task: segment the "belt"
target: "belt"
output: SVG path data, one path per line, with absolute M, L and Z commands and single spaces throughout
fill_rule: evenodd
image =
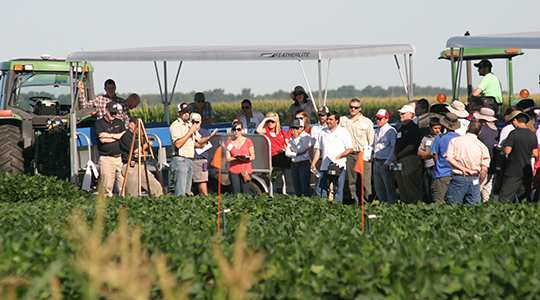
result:
M 352 154 L 358 154 L 362 151 L 354 151 L 352 152 L 350 153 Z
M 119 155 L 107 155 L 107 157 L 111 157 L 116 158 L 121 157 L 121 154 L 117 154 Z
M 296 162 L 292 162 L 292 164 L 296 165 L 300 165 L 309 164 L 310 161 L 308 160 L 303 160 L 305 161 Z
M 195 158 L 192 160 L 204 160 L 208 158 L 206 158 Z
M 466 176 L 475 177 L 480 175 L 477 173 L 475 173 L 470 175 L 468 174 L 452 174 L 453 176 L 457 176 L 464 177 Z
M 178 155 L 172 155 L 174 156 L 183 158 L 191 160 L 193 160 L 193 158 L 186 157 Z
M 376 161 L 386 161 L 386 159 L 372 158 Z

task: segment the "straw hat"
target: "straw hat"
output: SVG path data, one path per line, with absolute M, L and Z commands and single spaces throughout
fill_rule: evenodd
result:
M 463 118 L 467 118 L 469 115 L 470 114 L 466 111 L 465 104 L 459 101 L 456 100 L 452 102 L 451 105 L 446 107 L 449 112 L 453 113 L 458 116 L 456 117 Z

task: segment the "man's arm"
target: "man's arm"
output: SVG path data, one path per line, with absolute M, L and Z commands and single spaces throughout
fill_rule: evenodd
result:
M 512 147 L 508 146 L 504 146 L 503 149 L 502 149 L 505 154 L 508 155 L 512 152 Z M 536 150 L 538 150 L 537 148 Z M 534 151 L 533 152 L 534 154 Z
M 351 147 L 350 149 L 346 149 L 345 151 L 340 154 L 336 156 L 336 160 L 338 160 L 342 158 L 342 157 L 346 157 L 349 154 L 353 152 L 353 150 Z
M 482 183 L 486 177 L 487 175 L 488 168 L 489 167 L 481 165 L 483 166 L 481 166 L 480 177 L 480 183 Z
M 190 128 L 188 132 L 183 136 L 175 141 L 174 142 L 175 147 L 178 149 L 180 149 L 192 135 L 194 133 L 198 130 L 199 124 L 193 124 Z
M 124 130 L 123 132 L 119 133 L 113 133 L 103 132 L 99 133 L 99 138 L 101 143 L 110 143 L 115 142 L 115 141 L 120 139 L 125 132 Z
M 479 88 L 477 88 L 469 95 L 468 100 L 469 101 L 473 98 L 479 96 L 482 92 L 483 90 Z
M 455 168 L 459 170 L 464 174 L 469 174 L 471 173 L 469 169 L 466 168 L 462 165 L 456 160 L 451 156 L 446 156 L 446 161 L 452 165 Z
M 218 129 L 216 128 L 209 136 L 201 138 L 200 139 L 196 141 L 196 146 L 198 142 L 198 144 L 202 146 L 199 147 L 204 147 L 205 144 L 218 133 Z
M 407 145 L 402 151 L 396 154 L 396 158 L 399 159 L 408 155 L 413 152 L 414 148 L 414 145 Z
M 311 166 L 312 169 L 316 169 L 316 164 L 318 161 L 320 157 L 320 150 L 319 148 L 315 148 L 315 150 Z M 313 171 L 312 172 L 313 174 Z

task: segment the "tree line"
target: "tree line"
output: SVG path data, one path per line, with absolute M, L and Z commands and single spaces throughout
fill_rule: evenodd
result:
M 385 88 L 378 86 L 373 86 L 369 85 L 362 89 L 356 89 L 354 85 L 344 85 L 335 89 L 328 90 L 328 98 L 332 99 L 341 98 L 377 98 L 400 97 L 406 96 L 403 86 L 392 86 Z M 222 88 L 217 88 L 212 90 L 201 91 L 205 94 L 207 100 L 213 102 L 236 102 L 245 99 L 255 100 L 274 99 L 290 99 L 290 95 L 291 91 L 285 91 L 281 89 L 273 93 L 269 93 L 261 95 L 254 95 L 249 88 L 245 88 L 238 94 L 228 93 Z M 414 84 L 413 89 L 414 95 L 429 96 L 435 97 L 440 93 L 450 96 L 452 93 L 451 89 L 431 86 L 421 87 Z M 193 102 L 193 98 L 196 91 L 186 93 L 182 93 L 174 92 L 172 103 L 187 102 Z M 163 103 L 159 94 L 145 94 L 140 96 L 142 100 L 146 102 L 150 106 Z M 460 95 L 464 95 L 467 93 L 465 87 L 460 90 Z M 313 91 L 313 97 L 318 100 L 318 91 Z M 121 98 L 126 98 L 129 94 L 120 94 Z

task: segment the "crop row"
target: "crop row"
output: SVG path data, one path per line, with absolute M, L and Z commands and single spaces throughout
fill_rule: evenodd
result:
M 378 216 L 369 221 L 362 234 L 361 211 L 359 207 L 311 198 L 255 196 L 245 195 L 222 195 L 222 207 L 232 209 L 226 216 L 226 231 L 217 236 L 227 256 L 231 255 L 235 231 L 243 214 L 249 217 L 247 244 L 256 251 L 266 254 L 261 281 L 250 290 L 249 297 L 254 299 L 382 299 L 387 297 L 399 299 L 446 299 L 499 298 L 535 299 L 540 292 L 540 230 L 536 223 L 540 216 L 540 207 L 536 204 L 516 204 L 484 203 L 471 206 L 436 204 L 366 206 L 366 213 Z M 169 271 L 180 281 L 189 282 L 190 299 L 220 299 L 217 282 L 219 272 L 212 248 L 212 238 L 216 236 L 217 197 L 182 197 L 166 196 L 162 198 L 113 198 L 109 200 L 105 225 L 105 236 L 118 226 L 118 211 L 123 207 L 128 208 L 130 224 L 138 225 L 142 231 L 142 246 L 153 258 L 161 252 L 167 258 Z M 76 249 L 65 237 L 69 229 L 67 217 L 78 206 L 91 221 L 96 211 L 94 199 L 78 196 L 58 195 L 53 198 L 13 202 L 3 198 L 0 204 L 1 258 L 2 275 L 24 276 L 36 281 L 58 260 L 65 266 L 58 272 L 65 300 L 83 298 L 85 279 L 70 265 Z M 160 298 L 159 289 L 153 289 L 151 298 Z M 48 297 L 49 291 L 45 287 L 39 297 Z M 0 184 L 0 194 L 8 186 Z

